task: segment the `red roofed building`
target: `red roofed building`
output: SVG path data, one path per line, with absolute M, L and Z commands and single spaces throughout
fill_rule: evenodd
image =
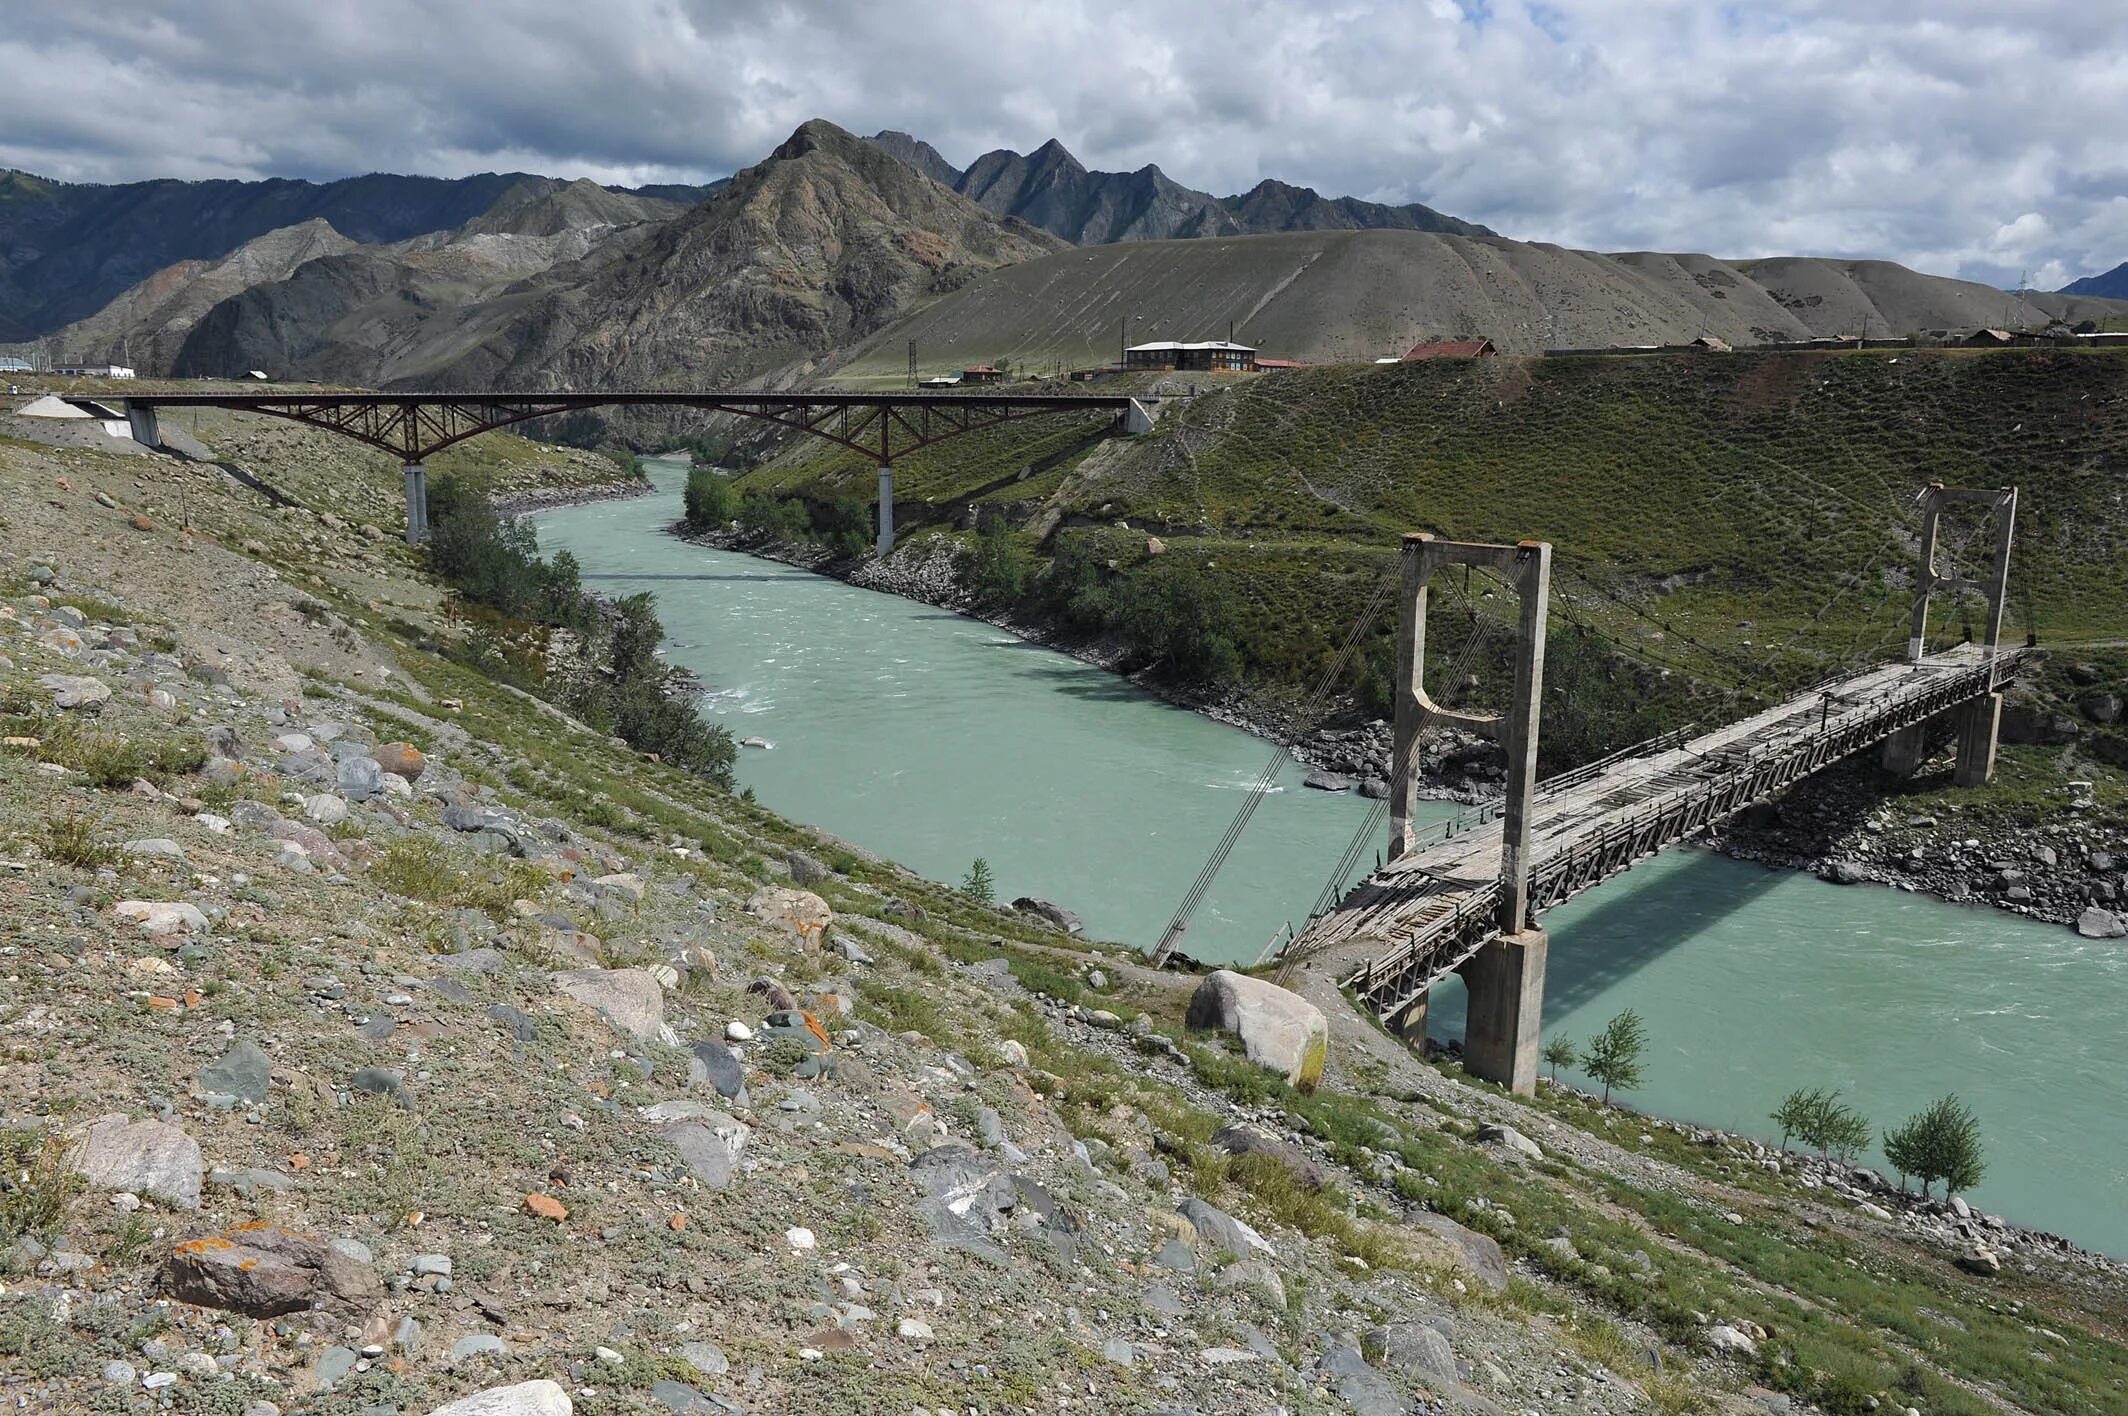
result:
M 1462 358 L 1491 356 L 1497 353 L 1491 340 L 1487 338 L 1478 339 L 1421 341 L 1410 348 L 1402 357 L 1402 362 L 1421 361 L 1440 358 Z

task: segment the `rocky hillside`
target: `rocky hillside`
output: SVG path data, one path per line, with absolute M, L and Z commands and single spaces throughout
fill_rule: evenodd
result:
M 1403 229 L 1490 236 L 1488 228 L 1454 218 L 1419 204 L 1391 206 L 1346 197 L 1326 198 L 1311 190 L 1268 179 L 1244 194 L 1220 198 L 1182 186 L 1151 165 L 1132 173 L 1090 171 L 1054 138 L 1027 156 L 1005 148 L 984 153 L 964 170 L 954 168 L 936 149 L 906 133 L 889 130 L 867 141 L 1002 216 L 1015 216 L 1077 245 L 1304 230 Z
M 2128 307 L 2085 297 L 2032 294 L 2024 302 L 1983 285 L 1921 274 L 1888 262 L 1793 259 L 1728 262 L 1704 255 L 1575 251 L 1547 244 L 1401 230 L 1335 230 L 1217 240 L 1147 241 L 1069 252 L 994 273 L 907 319 L 852 354 L 849 375 L 885 377 L 902 370 L 908 340 L 941 365 L 1004 357 L 1031 369 L 1114 362 L 1120 340 L 1224 338 L 1230 325 L 1266 356 L 1310 362 L 1363 362 L 1400 355 L 1416 341 L 1460 334 L 1488 336 L 1503 353 L 1620 345 L 1682 344 L 1706 332 L 1737 346 L 1828 337 L 2046 324 L 2051 318 L 2119 317 Z
M 529 1413 L 978 1411 L 1623 1412 L 2109 1412 L 2128 1377 L 2117 1269 L 1977 1212 L 1902 1200 L 1881 1178 L 1618 1112 L 1562 1091 L 1519 1103 L 1436 1070 L 1350 1018 L 1326 1019 L 1270 986 L 1156 974 L 876 861 L 631 752 L 470 666 L 488 640 L 452 615 L 414 553 L 349 518 L 389 503 L 391 471 L 305 431 L 228 416 L 201 433 L 244 450 L 302 504 L 280 511 L 204 464 L 0 444 L 0 811 L 9 987 L 0 996 L 0 1393 L 21 1410 L 525 1416 Z M 499 485 L 571 479 L 571 457 L 504 441 L 468 469 Z M 1230 1000 L 1228 1031 L 1188 1026 L 1197 995 Z M 1263 1025 L 1287 1016 L 1328 1049 L 1279 1048 Z
M 286 281 L 254 288 L 201 319 L 176 362 L 180 374 L 264 367 L 279 374 L 384 386 L 669 387 L 795 371 L 984 271 L 1054 250 L 1055 240 L 1016 222 L 1004 222 L 831 125 L 814 122 L 703 204 L 670 221 L 615 228 L 531 272 L 504 259 L 530 242 L 544 260 L 552 244 L 613 213 L 611 195 L 582 183 L 488 216 L 443 241 L 314 262 Z
M 321 220 L 351 242 L 390 243 L 424 232 L 456 228 L 487 210 L 526 174 L 483 174 L 455 180 L 376 173 L 325 184 L 279 179 L 251 182 L 162 180 L 114 185 L 57 183 L 16 171 L 0 171 L 0 342 L 33 339 L 94 314 L 129 288 L 182 261 L 216 262 L 266 233 Z

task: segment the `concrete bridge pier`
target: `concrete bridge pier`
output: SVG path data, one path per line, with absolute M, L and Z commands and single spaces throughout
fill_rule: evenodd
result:
M 1534 1095 L 1540 1059 L 1542 1008 L 1548 952 L 1548 932 L 1536 926 L 1527 926 L 1518 934 L 1495 937 L 1460 967 L 1468 993 L 1468 1015 L 1463 1062 L 1465 1071 L 1522 1095 Z
M 878 470 L 878 523 L 876 543 L 876 555 L 882 559 L 891 551 L 895 543 L 893 478 L 893 469 L 890 464 L 880 463 Z
M 126 409 L 130 436 L 139 445 L 152 449 L 160 447 L 159 425 L 156 409 L 151 405 L 129 404 Z
M 1997 691 L 1972 699 L 1960 711 L 1954 784 L 1961 787 L 1978 787 L 1991 780 L 1994 772 L 2003 695 Z
M 1909 777 L 1919 770 L 1926 752 L 1927 724 L 1917 724 L 1895 732 L 1884 741 L 1881 756 L 1881 765 L 1886 772 L 1901 778 Z
M 425 467 L 421 462 L 416 461 L 403 464 L 406 516 L 405 541 L 410 545 L 426 543 L 429 536 L 428 511 L 426 497 Z

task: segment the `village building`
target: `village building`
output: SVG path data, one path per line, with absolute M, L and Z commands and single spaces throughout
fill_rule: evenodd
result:
M 1125 368 L 1137 370 L 1220 371 L 1251 372 L 1258 364 L 1256 348 L 1229 341 L 1212 340 L 1195 342 L 1157 341 L 1131 346 L 1125 350 Z
M 1416 362 L 1442 358 L 1468 358 L 1492 356 L 1497 352 L 1490 338 L 1422 341 L 1412 346 L 1402 357 L 1401 362 Z

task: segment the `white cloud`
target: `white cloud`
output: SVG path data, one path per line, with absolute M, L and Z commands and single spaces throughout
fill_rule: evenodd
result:
M 1913 0 L 1860 7 L 1841 0 L 1583 0 L 1120 7 L 1092 0 L 910 6 L 831 0 L 799 7 L 772 0 L 374 0 L 347 7 L 199 0 L 179 10 L 139 0 L 50 5 L 0 38 L 0 87 L 11 95 L 0 161 L 73 180 L 521 168 L 611 181 L 698 180 L 757 160 L 802 120 L 821 115 L 860 131 L 904 127 L 961 163 L 996 145 L 1028 150 L 1055 135 L 1091 166 L 1129 170 L 1156 162 L 1178 181 L 1224 194 L 1268 176 L 1385 201 L 1420 200 L 1519 237 L 1606 248 L 1877 256 L 2005 284 L 2026 267 L 2088 274 L 2127 258 L 2128 7 L 2077 0 Z

